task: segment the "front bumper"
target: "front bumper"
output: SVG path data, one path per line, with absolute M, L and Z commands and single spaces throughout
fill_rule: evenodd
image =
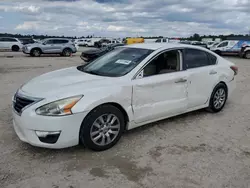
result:
M 87 112 L 78 113 L 67 116 L 53 117 L 36 115 L 36 113 L 29 110 L 29 109 L 24 110 L 21 116 L 17 114 L 13 110 L 13 123 L 14 129 L 20 140 L 21 140 L 34 146 L 57 149 L 69 147 L 73 146 L 78 145 L 79 141 L 79 133 L 82 122 L 84 118 L 87 114 Z M 60 132 L 59 137 L 57 138 L 55 143 L 47 143 L 43 142 L 43 139 L 40 139 L 35 131 L 40 132 Z
M 24 47 L 26 46 L 22 47 L 22 52 L 26 54 L 30 54 L 30 50 L 26 47 Z

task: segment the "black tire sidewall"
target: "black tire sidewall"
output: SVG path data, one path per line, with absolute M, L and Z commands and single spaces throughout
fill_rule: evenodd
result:
M 16 52 L 20 50 L 19 46 L 15 45 L 12 46 L 12 51 L 16 51 Z
M 40 57 L 41 55 L 41 50 L 37 49 L 32 49 L 31 52 L 31 56 L 34 57 Z M 34 52 L 35 50 L 39 51 L 39 55 L 37 56 L 35 56 Z
M 245 57 L 246 59 L 250 59 L 250 58 L 247 58 L 247 54 L 250 54 L 250 51 L 246 51 L 245 53 Z
M 71 54 L 67 55 L 66 54 L 67 51 L 71 53 L 72 53 L 72 50 L 68 48 L 67 48 L 63 50 L 63 54 L 65 57 L 69 57 L 70 55 Z
M 215 113 L 221 111 L 224 107 L 226 103 L 228 96 L 228 91 L 226 86 L 224 85 L 226 84 L 220 83 L 217 85 L 216 86 L 213 91 L 210 98 L 209 107 L 210 111 L 214 112 Z M 226 94 L 226 98 L 224 103 L 222 107 L 218 109 L 214 107 L 214 96 L 216 92 L 220 89 L 222 88 L 224 89 Z
M 112 105 L 103 105 L 96 108 L 89 113 L 83 121 L 80 130 L 80 136 L 79 134 L 80 142 L 83 144 L 88 148 L 95 151 L 102 151 L 108 149 L 112 147 L 118 142 L 122 135 L 124 128 L 125 124 L 124 117 L 122 113 L 119 109 Z M 114 140 L 114 141 L 107 145 L 103 146 L 96 145 L 91 139 L 90 136 L 90 130 L 92 125 L 97 118 L 104 114 L 108 114 L 106 113 L 111 113 L 115 115 L 116 115 L 120 122 L 120 130 L 117 136 Z

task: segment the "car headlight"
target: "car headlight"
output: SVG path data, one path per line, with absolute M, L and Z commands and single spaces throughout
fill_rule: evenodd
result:
M 39 115 L 50 116 L 60 116 L 73 114 L 71 110 L 76 103 L 82 98 L 82 94 L 81 96 L 76 96 L 63 99 L 49 103 L 40 107 L 36 109 L 36 113 Z

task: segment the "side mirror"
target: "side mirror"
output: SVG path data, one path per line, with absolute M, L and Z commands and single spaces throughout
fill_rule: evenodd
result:
M 144 72 L 144 70 L 142 70 L 136 77 L 136 79 L 140 79 L 143 78 Z

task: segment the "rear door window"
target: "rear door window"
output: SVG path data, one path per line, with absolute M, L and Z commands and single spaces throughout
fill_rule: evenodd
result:
M 184 65 L 186 69 L 195 68 L 206 66 L 212 65 L 210 59 L 205 51 L 194 49 L 185 49 L 185 52 Z

